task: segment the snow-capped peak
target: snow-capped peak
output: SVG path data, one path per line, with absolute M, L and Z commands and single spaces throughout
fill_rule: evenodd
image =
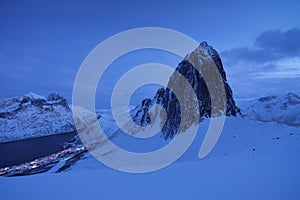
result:
M 47 98 L 47 101 L 57 101 L 64 100 L 64 97 L 59 94 L 55 92 L 51 93 L 50 93 Z
M 31 92 L 27 94 L 22 97 L 28 97 L 32 99 L 39 99 L 46 100 L 45 96 L 39 95 L 33 92 Z
M 283 123 L 288 125 L 299 126 L 300 124 L 300 117 L 299 113 L 300 109 L 300 96 L 294 93 L 290 92 L 285 95 L 273 95 L 259 98 L 251 101 L 249 106 L 244 110 L 246 116 L 250 117 L 249 118 L 261 121 L 274 121 L 279 123 Z
M 201 59 L 206 58 L 202 55 L 206 53 L 215 61 L 219 59 L 220 59 L 220 57 L 217 51 L 205 41 L 202 41 L 196 49 L 190 53 L 186 55 L 185 60 L 191 61 L 193 59 L 190 57 L 197 55 L 195 56 L 200 56 L 203 58 Z M 219 62 L 218 60 L 217 62 Z
M 297 95 L 297 94 L 290 92 L 286 95 L 285 99 L 288 104 L 293 104 L 291 105 L 300 104 L 300 96 Z
M 26 139 L 30 138 L 62 133 L 74 131 L 75 130 L 72 115 L 71 109 L 68 105 L 67 100 L 58 94 L 54 93 L 50 94 L 47 99 L 43 96 L 31 92 L 23 96 L 16 97 L 5 99 L 0 102 L 0 142 L 6 142 L 15 140 Z

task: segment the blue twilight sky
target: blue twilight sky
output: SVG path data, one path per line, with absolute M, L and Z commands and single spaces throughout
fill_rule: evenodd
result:
M 300 93 L 300 1 L 277 1 L 273 0 L 233 1 L 200 0 L 192 1 L 93 1 L 29 1 L 0 0 L 0 7 L 0 98 L 22 95 L 31 91 L 44 95 L 54 91 L 63 94 L 71 103 L 72 88 L 76 73 L 87 54 L 99 43 L 109 37 L 122 31 L 138 27 L 155 26 L 173 29 L 186 34 L 200 42 L 204 40 L 216 48 L 221 55 L 226 72 L 236 98 L 251 98 L 263 95 L 284 93 L 288 91 Z M 115 62 L 99 86 L 98 103 L 103 98 L 106 102 L 99 103 L 101 108 L 108 105 L 109 93 L 114 83 L 122 74 L 135 65 L 150 62 L 159 62 L 176 67 L 181 58 L 166 53 L 148 50 L 131 54 Z M 140 94 L 152 95 L 145 92 Z

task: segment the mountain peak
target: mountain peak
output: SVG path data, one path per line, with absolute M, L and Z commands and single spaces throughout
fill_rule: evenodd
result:
M 213 47 L 209 45 L 206 41 L 202 41 L 204 42 L 201 42 L 197 48 L 191 52 L 189 53 L 185 56 L 185 60 L 191 60 L 191 57 L 195 56 L 197 57 L 202 55 L 203 57 L 203 55 L 206 51 L 209 55 L 209 53 Z
M 212 46 L 207 43 L 209 42 L 203 41 L 202 41 L 196 49 L 192 52 L 190 54 L 194 52 L 197 52 L 199 55 L 200 50 L 205 50 L 210 56 L 210 57 L 214 59 L 214 57 L 218 57 L 218 58 L 220 57 L 218 53 Z
M 292 92 L 288 92 L 286 96 L 286 98 L 299 99 L 300 99 L 300 96 Z
M 47 98 L 47 101 L 55 101 L 62 100 L 65 98 L 63 97 L 59 94 L 55 92 L 52 93 L 50 93 Z
M 46 98 L 44 96 L 40 95 L 37 94 L 33 92 L 29 92 L 28 94 L 24 95 L 24 97 L 29 97 L 31 99 L 39 99 L 46 100 Z
M 206 41 L 202 41 L 199 46 L 203 47 L 204 48 L 208 47 L 209 46 L 207 42 Z
M 211 117 L 212 111 L 211 101 L 209 92 L 203 77 L 203 72 L 215 65 L 219 71 L 221 77 L 220 81 L 223 82 L 226 95 L 226 115 L 231 116 L 229 115 L 236 116 L 241 110 L 236 106 L 233 98 L 232 91 L 226 79 L 226 74 L 223 67 L 221 59 L 218 52 L 205 41 L 200 43 L 198 47 L 193 51 L 191 53 L 187 54 L 183 61 L 177 66 L 176 71 L 180 73 L 190 84 L 194 90 L 195 94 L 196 94 L 200 113 L 200 120 L 204 117 Z M 174 87 L 183 92 L 187 90 L 186 85 L 184 84 L 179 84 L 179 76 L 175 73 L 169 78 L 168 87 L 159 89 L 152 100 L 147 99 L 147 106 L 143 101 L 142 105 L 136 107 L 132 113 L 133 119 L 138 125 L 143 126 L 147 125 L 150 120 L 148 111 L 150 107 L 156 104 L 160 104 L 165 108 L 167 115 L 166 122 L 162 130 L 163 136 L 166 139 L 174 137 L 178 130 L 181 119 L 180 117 L 183 109 L 190 109 L 190 105 L 179 105 L 179 102 L 174 93 L 172 92 Z M 193 123 L 198 123 L 200 122 L 195 120 L 198 118 L 192 118 L 184 127 L 184 131 L 188 129 Z M 194 116 L 195 108 L 190 110 L 184 110 Z M 183 103 L 188 104 L 188 100 Z M 188 96 L 185 98 L 193 98 Z
M 261 121 L 274 121 L 276 122 L 294 126 L 300 126 L 299 108 L 300 110 L 300 97 L 294 93 L 290 92 L 284 95 L 272 95 L 264 97 L 259 98 L 252 101 L 250 105 L 245 109 L 246 113 L 245 113 L 249 118 Z
M 22 139 L 37 137 L 60 133 L 69 132 L 75 130 L 73 122 L 72 114 L 71 110 L 68 105 L 67 100 L 61 96 L 55 93 L 50 94 L 47 100 L 44 96 L 42 96 L 31 92 L 23 96 L 15 97 L 3 100 L 0 104 L 0 143 Z

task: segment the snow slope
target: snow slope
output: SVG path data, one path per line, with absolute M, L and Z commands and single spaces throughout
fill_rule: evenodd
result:
M 197 137 L 191 147 L 177 162 L 162 170 L 145 174 L 131 174 L 123 173 L 107 168 L 91 157 L 80 160 L 67 171 L 62 173 L 54 173 L 50 172 L 31 176 L 7 178 L 0 177 L 0 186 L 1 196 L 5 199 L 49 199 L 174 199 L 263 199 L 281 200 L 285 199 L 296 200 L 300 199 L 300 192 L 298 188 L 300 184 L 300 144 L 300 128 L 288 126 L 272 122 L 259 122 L 239 117 L 228 117 L 222 134 L 215 148 L 204 160 L 198 160 L 197 154 L 209 121 L 205 120 L 200 126 Z

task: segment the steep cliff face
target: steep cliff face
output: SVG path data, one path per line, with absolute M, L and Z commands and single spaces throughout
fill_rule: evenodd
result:
M 199 47 L 185 57 L 183 61 L 177 66 L 176 71 L 178 72 L 186 79 L 193 89 L 196 95 L 200 114 L 200 121 L 189 120 L 189 122 L 185 122 L 184 129 L 188 129 L 193 123 L 198 123 L 205 117 L 211 117 L 212 113 L 212 108 L 210 92 L 203 77 L 203 74 L 212 67 L 217 68 L 221 78 L 216 79 L 212 83 L 211 91 L 218 87 L 214 85 L 216 81 L 220 81 L 224 87 L 226 106 L 226 116 L 235 116 L 240 113 L 240 109 L 236 106 L 231 89 L 227 81 L 226 74 L 222 64 L 221 58 L 216 50 L 205 42 L 202 42 Z M 181 105 L 173 92 L 172 93 L 174 87 L 180 88 L 177 90 L 183 93 L 187 90 L 186 84 L 178 84 L 179 75 L 173 74 L 169 80 L 167 88 L 160 88 L 152 100 L 148 99 L 143 100 L 142 104 L 136 107 L 131 113 L 135 123 L 141 126 L 145 126 L 150 123 L 151 120 L 149 114 L 150 107 L 158 103 L 165 108 L 167 114 L 167 118 L 162 130 L 163 136 L 166 139 L 173 138 L 177 132 L 181 121 L 181 109 L 189 109 L 190 115 L 196 115 L 195 108 L 189 108 L 189 105 L 185 105 L 190 96 L 184 96 L 187 100 L 183 102 L 184 105 Z M 218 94 L 220 92 L 215 89 L 214 94 Z M 217 102 L 219 97 L 214 97 Z M 213 66 L 208 63 L 213 62 Z

